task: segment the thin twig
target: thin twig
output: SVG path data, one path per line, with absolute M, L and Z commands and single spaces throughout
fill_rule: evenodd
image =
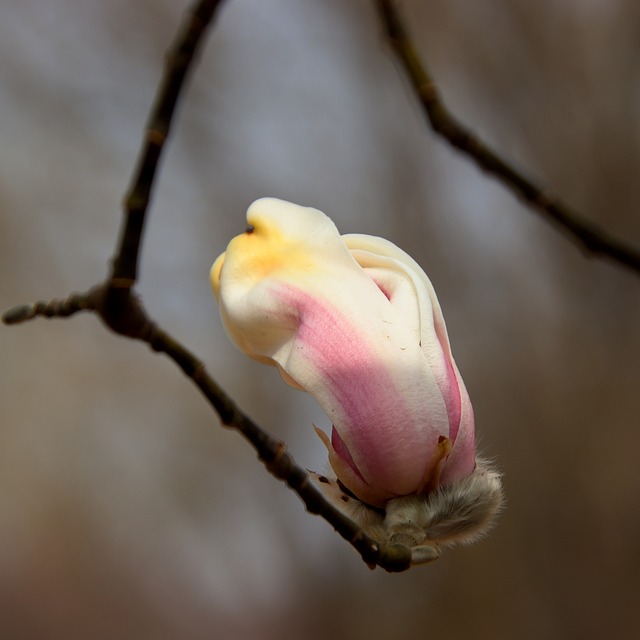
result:
M 54 299 L 46 302 L 40 301 L 30 305 L 19 305 L 8 310 L 3 314 L 2 319 L 3 323 L 8 325 L 19 324 L 37 317 L 56 318 L 65 317 L 69 317 L 80 311 L 96 311 L 93 299 L 92 292 L 88 293 L 73 293 L 65 299 Z
M 137 166 L 124 202 L 125 216 L 125 224 L 122 229 L 120 242 L 113 261 L 112 280 L 133 284 L 137 278 L 139 253 L 145 218 L 158 165 L 165 142 L 169 134 L 174 113 L 190 68 L 204 34 L 221 0 L 205 0 L 194 4 L 166 57 L 165 68 L 147 123 L 144 139 Z
M 443 101 L 432 77 L 419 57 L 393 0 L 375 0 L 387 35 L 413 86 L 433 130 L 444 138 L 453 146 L 470 157 L 484 170 L 496 177 L 546 219 L 557 227 L 587 254 L 607 258 L 635 272 L 640 275 L 640 250 L 611 236 L 607 231 L 588 221 L 561 201 L 540 188 L 500 156 L 450 113 Z
M 125 201 L 123 228 L 111 275 L 106 281 L 81 294 L 76 293 L 63 300 L 55 300 L 16 307 L 6 312 L 2 317 L 4 324 L 16 324 L 38 317 L 67 317 L 81 311 L 94 311 L 115 333 L 147 342 L 154 351 L 166 354 L 201 391 L 224 425 L 239 431 L 251 444 L 270 473 L 284 482 L 299 495 L 309 512 L 323 517 L 352 545 L 371 568 L 378 566 L 392 572 L 404 571 L 411 566 L 411 551 L 402 545 L 381 545 L 364 533 L 361 528 L 331 505 L 311 483 L 307 472 L 296 464 L 283 443 L 274 438 L 248 418 L 206 372 L 203 363 L 185 347 L 161 328 L 150 318 L 133 289 L 137 276 L 139 256 L 145 218 L 155 180 L 158 163 L 187 73 L 208 24 L 221 0 L 200 0 L 190 13 L 168 56 L 165 71 L 147 126 L 140 159 Z

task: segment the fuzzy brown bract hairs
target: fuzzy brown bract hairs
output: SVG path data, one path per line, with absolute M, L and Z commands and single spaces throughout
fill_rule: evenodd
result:
M 336 480 L 311 472 L 310 476 L 314 484 L 332 504 L 360 526 L 364 532 L 382 545 L 401 545 L 411 549 L 412 565 L 423 564 L 439 558 L 441 547 L 473 543 L 490 531 L 504 505 L 504 496 L 500 474 L 484 459 L 478 459 L 475 471 L 469 476 L 442 487 L 428 494 L 403 496 L 389 500 L 384 509 L 373 508 L 344 492 Z

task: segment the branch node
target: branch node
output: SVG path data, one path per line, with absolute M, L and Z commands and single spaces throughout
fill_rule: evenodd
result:
M 439 95 L 438 88 L 435 82 L 431 81 L 421 83 L 417 88 L 417 91 L 419 96 L 423 102 L 428 103 L 433 103 L 439 99 Z
M 116 289 L 124 289 L 128 290 L 132 289 L 135 284 L 135 280 L 131 278 L 121 277 L 113 278 L 109 281 L 109 287 Z
M 118 278 L 107 282 L 94 290 L 97 312 L 105 324 L 114 332 L 127 337 L 148 341 L 153 332 L 155 326 L 149 319 L 139 297 L 131 288 L 131 280 L 126 278 Z
M 202 379 L 206 376 L 206 369 L 204 363 L 201 362 L 195 369 L 192 375 L 192 380 L 198 385 Z
M 161 147 L 164 143 L 167 137 L 167 132 L 163 131 L 156 127 L 152 127 L 147 130 L 147 140 L 148 144 L 153 145 L 157 147 Z

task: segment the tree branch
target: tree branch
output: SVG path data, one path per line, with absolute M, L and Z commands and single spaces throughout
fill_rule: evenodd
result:
M 147 342 L 154 351 L 167 355 L 199 389 L 225 425 L 238 431 L 249 441 L 270 473 L 284 482 L 299 495 L 309 512 L 323 517 L 353 546 L 370 567 L 380 566 L 390 572 L 404 571 L 411 566 L 411 550 L 401 545 L 382 546 L 363 532 L 360 527 L 333 507 L 311 483 L 307 472 L 296 464 L 283 443 L 271 436 L 246 416 L 207 373 L 203 363 L 183 345 L 162 329 L 150 318 L 133 289 L 137 278 L 138 264 L 145 219 L 157 173 L 157 168 L 185 80 L 199 46 L 221 0 L 200 0 L 189 13 L 168 55 L 164 73 L 148 120 L 139 161 L 125 200 L 123 227 L 110 278 L 84 293 L 75 293 L 64 299 L 19 306 L 7 311 L 2 318 L 5 324 L 17 324 L 38 317 L 68 317 L 80 311 L 91 311 L 97 314 L 111 330 L 121 335 Z
M 417 95 L 432 129 L 447 140 L 450 144 L 471 158 L 484 170 L 495 177 L 548 221 L 558 228 L 587 254 L 608 259 L 635 272 L 640 276 L 640 250 L 611 236 L 607 231 L 588 221 L 561 201 L 539 187 L 504 159 L 451 114 L 441 97 L 434 80 L 419 57 L 393 0 L 375 0 L 382 24 L 393 48 L 402 64 Z
M 111 279 L 122 284 L 136 282 L 140 247 L 146 213 L 150 202 L 151 192 L 164 144 L 169 134 L 173 116 L 187 75 L 208 26 L 221 0 L 204 0 L 195 4 L 188 14 L 175 40 L 166 57 L 164 73 L 147 122 L 143 145 L 130 187 L 124 201 L 125 223 L 122 229 L 120 243 L 114 259 Z

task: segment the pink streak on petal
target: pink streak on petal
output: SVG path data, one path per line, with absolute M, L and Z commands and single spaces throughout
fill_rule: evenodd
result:
M 362 333 L 325 301 L 314 297 L 294 287 L 281 284 L 274 292 L 289 308 L 297 308 L 300 322 L 292 357 L 302 356 L 305 368 L 312 365 L 316 374 L 311 375 L 309 369 L 303 372 L 310 380 L 296 380 L 316 397 L 348 443 L 354 464 L 369 484 L 387 492 L 403 495 L 413 493 L 421 483 L 439 436 L 448 436 L 446 424 L 437 433 L 428 424 L 428 411 L 419 417 L 407 407 L 407 393 L 421 396 L 419 379 L 409 392 L 404 388 L 399 389 L 390 372 L 371 356 L 370 347 L 363 338 Z M 295 379 L 296 373 L 283 363 L 282 364 Z
M 449 356 L 449 349 L 445 348 L 447 344 L 447 336 L 439 317 L 434 318 L 435 333 L 439 343 L 442 347 L 442 363 L 444 366 L 444 377 L 440 376 L 435 376 L 444 399 L 449 420 L 449 432 L 448 437 L 454 444 L 459 429 L 461 417 L 461 399 L 459 386 L 455 371 Z M 389 301 L 392 301 L 392 293 L 385 288 L 380 281 L 368 274 L 379 289 Z
M 389 301 L 391 301 L 391 293 L 384 287 L 376 279 L 372 277 L 371 279 L 373 280 L 376 285 Z
M 459 380 L 459 385 L 462 402 L 462 408 L 459 432 L 454 446 L 441 477 L 441 483 L 447 484 L 455 480 L 463 478 L 472 473 L 475 468 L 475 424 L 472 405 L 464 384 L 455 366 L 454 367 Z
M 460 390 L 458 382 L 451 360 L 443 354 L 445 369 L 445 377 L 444 384 L 440 387 L 443 395 L 449 419 L 449 439 L 455 444 L 461 422 L 462 406 Z
M 362 501 L 368 504 L 382 507 L 392 498 L 398 497 L 396 494 L 385 492 L 369 485 L 359 477 L 348 463 L 340 456 L 335 451 L 327 435 L 321 429 L 314 427 L 317 434 L 327 449 L 329 456 L 329 462 L 335 474 L 348 489 Z

